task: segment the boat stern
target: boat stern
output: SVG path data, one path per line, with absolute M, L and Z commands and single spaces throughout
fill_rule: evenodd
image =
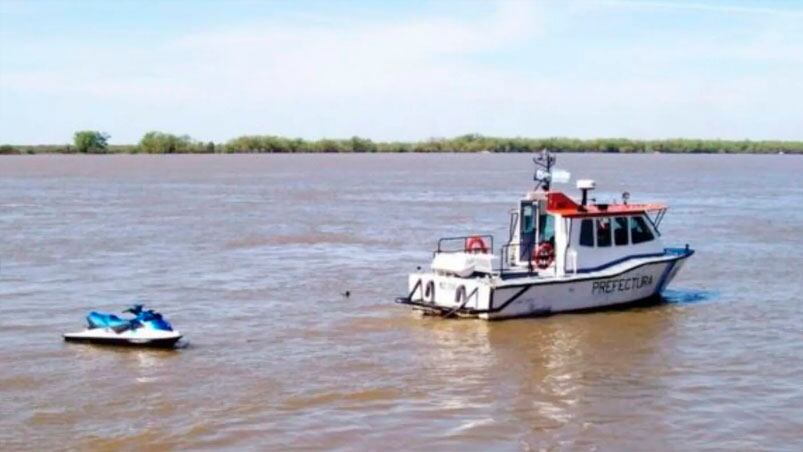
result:
M 395 299 L 397 303 L 409 305 L 425 314 L 431 314 L 447 316 L 461 316 L 476 317 L 484 311 L 488 310 L 493 292 L 493 285 L 491 276 L 469 278 L 452 275 L 446 275 L 433 272 L 417 272 L 409 275 L 408 282 L 408 296 Z

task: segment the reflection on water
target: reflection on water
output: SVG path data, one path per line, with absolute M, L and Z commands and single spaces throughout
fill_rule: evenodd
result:
M 498 244 L 507 232 L 506 212 L 531 182 L 530 157 L 523 155 L 251 155 L 247 156 L 41 156 L 0 158 L 0 447 L 4 450 L 157 448 L 350 449 L 525 449 L 692 450 L 710 447 L 733 450 L 796 449 L 803 426 L 803 386 L 799 263 L 803 261 L 803 185 L 803 159 L 793 156 L 561 155 L 561 166 L 598 181 L 600 199 L 629 190 L 634 201 L 667 201 L 671 208 L 661 228 L 668 246 L 689 243 L 697 250 L 659 305 L 499 322 L 421 318 L 391 302 L 405 290 L 407 272 L 428 262 L 437 237 L 494 232 Z M 88 310 L 119 311 L 136 298 L 150 300 L 193 344 L 179 351 L 120 349 L 62 343 L 60 333 L 80 329 Z M 772 183 L 755 181 L 756 174 L 772 174 Z M 784 212 L 783 220 L 767 216 L 767 212 Z
M 474 441 L 484 432 L 503 431 L 520 439 L 521 444 L 537 448 L 544 443 L 580 446 L 593 444 L 597 430 L 589 426 L 617 422 L 649 404 L 656 395 L 654 389 L 662 386 L 662 374 L 655 371 L 655 366 L 665 367 L 663 348 L 672 341 L 673 330 L 685 314 L 680 311 L 662 309 L 658 306 L 627 311 L 609 311 L 592 314 L 562 315 L 535 320 L 527 319 L 491 323 L 462 320 L 421 319 L 414 337 L 417 351 L 415 369 L 424 370 L 419 376 L 422 381 L 439 381 L 442 389 L 429 397 L 442 412 L 486 412 L 489 406 L 499 408 L 486 415 L 461 416 L 446 436 L 456 440 Z M 591 401 L 610 396 L 620 390 L 625 397 L 599 411 L 591 408 Z M 642 380 L 638 374 L 648 372 L 648 377 Z M 511 403 L 503 410 L 500 403 Z
M 115 377 L 117 383 L 121 383 L 120 378 L 131 383 L 151 383 L 158 382 L 162 374 L 169 373 L 172 361 L 179 358 L 181 352 L 177 350 L 145 349 L 130 347 L 118 347 L 102 345 L 80 344 L 65 344 L 65 348 L 69 351 L 72 360 L 86 373 L 103 372 L 109 368 L 113 368 L 121 372 Z
M 706 290 L 674 289 L 666 289 L 662 294 L 663 300 L 668 303 L 697 303 L 716 300 L 720 297 L 720 293 L 716 291 Z

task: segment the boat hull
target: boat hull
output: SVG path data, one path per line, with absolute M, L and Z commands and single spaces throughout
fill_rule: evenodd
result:
M 562 281 L 499 288 L 494 291 L 493 302 L 486 313 L 481 313 L 480 317 L 490 319 L 498 319 L 598 309 L 633 304 L 658 297 L 683 265 L 683 260 L 664 262 L 658 262 L 642 266 L 611 277 L 592 277 L 582 280 Z
M 68 342 L 88 343 L 99 345 L 158 348 L 173 348 L 182 337 L 181 333 L 175 332 L 165 332 L 162 334 L 155 334 L 148 332 L 150 334 L 140 334 L 117 333 L 110 329 L 101 329 L 97 328 L 75 333 L 68 333 L 63 335 L 64 340 Z
M 463 278 L 427 273 L 412 274 L 410 279 L 411 295 L 396 302 L 410 305 L 427 313 L 451 316 L 476 317 L 489 320 L 548 315 L 558 313 L 590 310 L 629 305 L 657 298 L 681 269 L 685 261 L 694 251 L 689 250 L 652 258 L 641 258 L 619 264 L 606 270 L 557 278 L 542 277 L 500 278 Z M 416 290 L 416 283 L 420 288 L 427 287 L 430 280 L 435 291 Z

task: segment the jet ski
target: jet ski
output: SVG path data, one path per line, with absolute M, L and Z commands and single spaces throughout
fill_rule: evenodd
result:
M 74 342 L 86 342 L 100 344 L 151 347 L 173 347 L 182 336 L 180 332 L 174 331 L 171 324 L 159 313 L 153 310 L 145 310 L 143 305 L 137 304 L 122 312 L 132 314 L 133 318 L 122 318 L 114 314 L 92 311 L 86 318 L 88 324 L 86 330 L 75 333 L 68 333 L 63 335 L 65 341 Z

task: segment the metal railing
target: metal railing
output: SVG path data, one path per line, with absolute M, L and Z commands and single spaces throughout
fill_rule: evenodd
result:
M 522 243 L 508 243 L 499 247 L 498 263 L 495 262 L 493 270 L 503 277 L 507 275 L 518 274 L 522 273 L 535 275 L 539 274 L 534 266 L 532 260 L 527 260 L 527 267 L 513 266 L 513 262 L 519 261 L 518 256 L 515 256 L 515 259 L 511 259 L 511 250 L 515 250 L 519 254 L 521 251 Z M 480 238 L 489 245 L 487 252 L 494 255 L 494 239 L 492 235 L 488 234 L 482 235 L 475 235 L 451 237 L 445 237 L 438 240 L 436 249 L 433 254 L 466 252 L 469 239 Z M 534 245 L 533 243 L 525 245 L 525 255 L 531 255 Z
M 512 268 L 511 262 L 519 260 L 517 255 L 515 259 L 511 259 L 511 249 L 514 248 L 517 253 L 521 253 L 521 243 L 509 243 L 500 247 L 500 264 L 497 270 L 502 277 L 515 273 L 520 274 L 523 270 L 531 274 L 538 274 L 530 259 L 527 260 L 528 266 L 523 268 L 521 267 Z M 528 244 L 525 248 L 525 255 L 530 256 L 532 252 L 534 244 Z

